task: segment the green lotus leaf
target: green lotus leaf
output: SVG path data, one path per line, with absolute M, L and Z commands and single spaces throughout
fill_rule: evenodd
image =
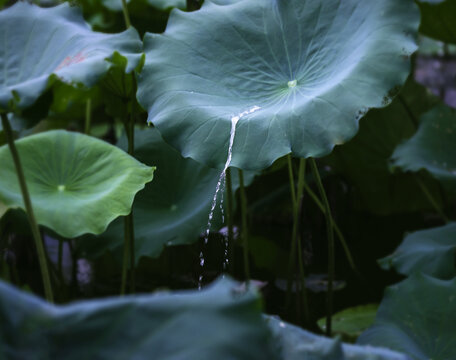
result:
M 374 325 L 359 337 L 358 343 L 376 346 L 382 346 L 406 353 L 414 360 L 447 360 L 456 359 L 456 279 L 446 281 L 437 279 L 420 274 L 413 274 L 411 277 L 402 282 L 387 289 L 383 300 L 378 311 Z
M 0 31 L 3 39 L 0 46 L 0 68 L 4 69 L 0 78 L 0 110 L 8 111 L 29 106 L 56 80 L 72 84 L 80 84 L 89 87 L 96 83 L 101 76 L 105 75 L 114 64 L 110 60 L 117 53 L 128 59 L 128 64 L 125 70 L 131 73 L 140 63 L 142 46 L 137 32 L 133 29 L 115 35 L 96 33 L 91 31 L 76 8 L 72 8 L 66 3 L 53 8 L 44 9 L 24 2 L 18 2 L 9 8 L 0 12 Z
M 145 186 L 153 177 L 154 167 L 145 166 L 116 147 L 97 139 L 81 134 L 57 130 L 30 136 L 17 141 L 16 145 L 21 159 L 37 222 L 50 228 L 65 237 L 72 238 L 85 233 L 101 234 L 113 219 L 121 215 L 127 215 L 130 211 L 135 194 Z M 0 178 L 0 200 L 9 207 L 24 207 L 15 169 L 9 148 L 5 145 L 0 148 L 0 162 L 2 166 L 2 174 Z
M 321 0 L 292 0 L 278 2 L 274 0 L 216 1 L 206 0 L 201 10 L 189 13 L 173 10 L 164 35 L 145 34 L 146 63 L 138 83 L 138 100 L 149 113 L 149 121 L 156 125 L 166 141 L 179 150 L 186 157 L 190 157 L 209 166 L 222 168 L 227 158 L 232 118 L 239 118 L 233 149 L 232 166 L 245 169 L 264 169 L 276 159 L 290 152 L 299 157 L 320 156 L 328 154 L 336 144 L 342 144 L 356 134 L 359 120 L 369 108 L 385 106 L 408 75 L 410 66 L 409 55 L 417 49 L 414 39 L 419 19 L 418 9 L 412 0 L 357 1 Z
M 146 359 L 175 360 L 181 359 L 214 360 L 251 360 L 278 359 L 269 344 L 270 334 L 260 314 L 259 296 L 255 291 L 242 292 L 236 282 L 227 279 L 219 281 L 202 291 L 186 291 L 87 301 L 61 306 L 51 305 L 0 281 L 0 355 L 1 359 L 64 359 L 68 360 L 83 359 Z
M 283 360 L 298 360 L 309 359 L 316 360 L 409 360 L 405 355 L 385 349 L 379 348 L 342 344 L 339 339 L 330 339 L 322 336 L 318 336 L 293 325 L 286 323 L 275 317 L 267 316 L 266 320 L 274 335 L 276 342 L 281 345 Z
M 4 203 L 0 201 L 0 220 L 6 212 L 7 212 L 8 208 Z
M 436 39 L 441 41 L 456 44 L 456 2 L 453 0 L 417 0 L 417 3 L 420 9 L 421 15 L 421 22 L 419 30 L 422 34 Z
M 358 306 L 346 309 L 333 315 L 332 320 L 332 328 L 333 334 L 342 336 L 342 338 L 346 341 L 354 342 L 361 333 L 373 324 L 378 307 L 377 303 L 366 305 Z M 321 318 L 318 322 L 319 327 L 324 331 L 326 327 L 326 318 Z
M 154 164 L 158 168 L 156 178 L 141 191 L 135 200 L 133 208 L 135 232 L 135 252 L 136 260 L 143 256 L 155 258 L 161 254 L 165 246 L 195 243 L 207 228 L 208 218 L 221 170 L 212 169 L 198 163 L 191 159 L 185 159 L 162 139 L 157 129 L 153 128 L 135 131 L 135 157 L 140 161 L 147 164 Z M 106 231 L 97 239 L 89 238 L 83 239 L 78 245 L 85 255 L 91 258 L 95 258 L 103 254 L 109 249 L 113 251 L 118 250 L 119 254 L 124 242 L 123 228 L 124 224 L 122 220 L 118 219 L 111 224 Z M 220 227 L 222 218 L 217 205 L 212 224 L 212 230 Z M 237 176 L 233 176 L 233 190 L 239 188 Z M 125 149 L 127 145 L 125 137 L 118 143 L 120 147 Z M 253 174 L 246 173 L 246 184 L 253 180 Z M 218 203 L 220 205 L 220 194 Z
M 391 104 L 385 108 L 371 110 L 360 122 L 360 129 L 356 136 L 346 144 L 336 147 L 331 155 L 323 160 L 338 173 L 342 174 L 354 188 L 354 198 L 359 208 L 366 209 L 373 213 L 383 215 L 423 210 L 431 208 L 429 201 L 424 195 L 414 174 L 406 174 L 398 172 L 392 172 L 389 165 L 389 159 L 398 145 L 405 139 L 410 138 L 416 131 L 419 116 L 428 111 L 437 103 L 438 99 L 428 93 L 424 87 L 418 84 L 410 77 L 401 91 Z M 438 182 L 429 176 L 421 179 L 438 203 L 442 203 Z
M 398 167 L 405 171 L 410 171 L 414 172 L 425 169 L 441 182 L 450 191 L 454 192 L 454 188 L 456 181 L 456 110 L 443 105 L 435 107 L 421 117 L 419 128 L 415 135 L 408 140 L 397 147 L 392 156 L 392 162 L 395 167 Z
M 389 256 L 384 258 L 379 261 L 380 265 L 386 270 L 394 268 L 400 273 L 406 275 L 410 275 L 416 272 L 421 272 L 440 279 L 450 279 L 456 276 L 456 223 L 451 223 L 444 226 L 415 232 L 406 236 L 404 240 L 398 248 Z

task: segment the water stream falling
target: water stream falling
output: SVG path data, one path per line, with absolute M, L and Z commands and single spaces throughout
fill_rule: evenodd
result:
M 217 205 L 218 198 L 220 193 L 220 207 L 222 219 L 222 223 L 224 223 L 223 197 L 225 186 L 226 172 L 232 160 L 232 152 L 237 124 L 240 119 L 245 116 L 253 113 L 261 109 L 258 105 L 253 107 L 231 118 L 231 124 L 230 135 L 227 159 L 218 180 L 212 202 L 204 238 L 204 246 L 208 243 L 209 235 L 211 227 L 215 209 Z M 201 250 L 199 255 L 200 273 L 198 280 L 198 289 L 201 290 L 203 279 L 203 275 L 205 260 L 203 250 Z M 224 236 L 225 245 L 224 260 L 224 270 L 228 262 L 228 237 Z

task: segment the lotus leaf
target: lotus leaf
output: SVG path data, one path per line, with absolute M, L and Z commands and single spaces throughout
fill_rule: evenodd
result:
M 75 84 L 80 84 L 90 87 L 114 65 L 110 59 L 118 52 L 129 61 L 125 70 L 130 73 L 141 61 L 141 44 L 137 32 L 133 29 L 115 35 L 94 33 L 84 21 L 79 11 L 65 3 L 53 8 L 44 9 L 24 2 L 18 2 L 9 8 L 0 12 L 0 33 L 3 39 L 0 49 L 0 68 L 4 69 L 0 78 L 0 110 L 8 111 L 29 106 L 57 79 L 66 83 Z
M 380 305 L 374 325 L 363 333 L 357 341 L 361 344 L 369 344 L 375 346 L 382 346 L 406 353 L 414 360 L 448 360 L 456 358 L 456 279 L 446 281 L 415 273 L 410 277 L 402 282 L 387 289 L 383 300 Z
M 453 0 L 416 0 L 422 16 L 421 17 L 420 32 L 425 35 L 441 41 L 456 44 L 456 2 Z
M 443 105 L 435 107 L 430 111 L 421 117 L 419 128 L 415 135 L 408 140 L 397 147 L 392 156 L 392 161 L 395 166 L 400 168 L 405 171 L 418 171 L 424 168 L 445 185 L 449 191 L 454 191 L 454 187 L 456 183 L 456 148 L 454 145 L 456 142 L 456 110 Z
M 422 192 L 414 174 L 407 174 L 396 172 L 392 172 L 389 166 L 389 160 L 395 149 L 403 140 L 412 136 L 416 131 L 419 116 L 429 110 L 437 103 L 437 99 L 429 94 L 424 87 L 409 78 L 402 90 L 390 105 L 382 109 L 372 109 L 360 122 L 360 128 L 358 134 L 348 143 L 336 148 L 330 156 L 325 159 L 326 163 L 333 167 L 336 172 L 342 174 L 354 188 L 355 193 L 354 197 L 359 208 L 366 208 L 373 213 L 383 215 L 393 214 L 432 208 L 429 202 Z M 421 179 L 437 201 L 441 203 L 438 182 L 429 177 Z
M 177 8 L 184 9 L 186 8 L 186 1 L 184 0 L 140 0 L 145 2 L 149 5 L 157 9 L 161 10 L 165 10 L 173 8 Z M 102 4 L 109 9 L 113 11 L 122 11 L 122 0 L 101 0 Z M 127 3 L 131 3 L 131 0 L 128 0 Z
M 378 307 L 377 303 L 366 305 L 358 306 L 346 309 L 333 315 L 332 320 L 332 328 L 333 334 L 341 335 L 344 340 L 354 342 L 361 333 L 373 324 Z M 326 327 L 326 318 L 321 318 L 318 322 L 319 327 L 324 331 Z
M 63 306 L 55 306 L 0 282 L 0 357 L 13 360 L 26 359 L 146 359 L 175 360 L 180 359 L 217 360 L 249 360 L 278 359 L 268 345 L 270 334 L 260 314 L 259 297 L 254 291 L 242 292 L 234 281 L 225 279 L 200 292 L 190 291 L 165 294 L 145 295 L 99 300 L 85 301 Z
M 157 166 L 158 176 L 137 196 L 133 208 L 135 232 L 135 255 L 137 261 L 142 256 L 155 258 L 159 256 L 165 246 L 195 243 L 207 227 L 208 219 L 220 171 L 206 167 L 191 159 L 185 159 L 174 149 L 163 141 L 157 129 L 153 128 L 135 131 L 135 158 L 147 164 L 153 164 Z M 108 249 L 122 249 L 124 240 L 123 233 L 123 222 L 119 220 L 113 223 L 99 239 L 84 239 L 79 245 L 85 256 L 92 258 L 100 256 Z M 221 216 L 218 205 L 212 223 L 214 229 L 220 225 Z M 118 145 L 122 148 L 127 148 L 126 139 L 122 138 Z M 249 183 L 253 178 L 253 174 L 247 174 L 245 182 Z M 233 176 L 233 189 L 238 188 L 237 178 Z
M 15 142 L 22 162 L 37 221 L 40 225 L 45 225 L 64 237 L 71 238 L 87 233 L 99 234 L 103 232 L 111 221 L 121 215 L 127 215 L 130 211 L 135 194 L 148 182 L 152 180 L 155 168 L 145 166 L 116 147 L 97 139 L 81 134 L 57 130 L 27 137 Z M 0 200 L 9 207 L 19 207 L 24 209 L 23 201 L 17 178 L 16 172 L 9 148 L 5 145 L 0 148 L 0 162 L 2 166 L 2 175 L 0 179 Z
M 396 352 L 380 348 L 342 344 L 339 339 L 331 339 L 313 334 L 293 325 L 284 322 L 277 318 L 267 316 L 266 320 L 274 335 L 278 343 L 281 344 L 283 360 L 301 360 L 305 359 L 320 360 L 409 360 L 406 356 Z
M 393 254 L 380 260 L 381 266 L 385 269 L 395 268 L 400 273 L 406 275 L 410 275 L 416 272 L 420 272 L 442 279 L 450 279 L 456 276 L 456 223 L 451 223 L 444 226 L 415 232 L 406 236 L 401 245 L 397 248 Z
M 292 0 L 278 2 L 274 0 L 231 0 L 217 1 L 207 0 L 199 11 L 189 13 L 173 10 L 164 35 L 145 34 L 146 65 L 139 79 L 138 99 L 149 114 L 149 121 L 156 125 L 166 141 L 181 151 L 184 157 L 189 157 L 213 167 L 223 167 L 227 157 L 232 118 L 240 118 L 233 147 L 232 166 L 245 169 L 264 169 L 276 159 L 290 152 L 299 157 L 320 156 L 328 154 L 334 146 L 345 142 L 356 134 L 359 120 L 369 108 L 385 106 L 405 80 L 410 70 L 409 57 L 416 49 L 415 38 L 419 20 L 418 9 L 412 0 L 364 0 Z

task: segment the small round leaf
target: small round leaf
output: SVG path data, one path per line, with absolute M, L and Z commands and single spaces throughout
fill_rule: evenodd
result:
M 38 223 L 48 227 L 65 237 L 72 238 L 85 233 L 101 234 L 113 219 L 121 215 L 127 215 L 130 211 L 135 194 L 143 188 L 146 183 L 152 180 L 155 167 L 147 167 L 118 148 L 98 139 L 81 134 L 58 130 L 27 137 L 15 142 L 20 156 L 31 198 L 33 207 Z M 2 174 L 0 178 L 0 200 L 9 207 L 19 207 L 24 209 L 24 206 L 15 168 L 9 148 L 5 145 L 0 148 L 0 162 L 2 166 Z

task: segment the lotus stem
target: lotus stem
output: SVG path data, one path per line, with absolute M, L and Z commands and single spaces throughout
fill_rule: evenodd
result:
M 440 206 L 427 187 L 418 175 L 414 177 L 416 178 L 415 179 L 423 193 L 426 197 L 429 202 L 434 208 L 435 210 L 439 215 L 445 223 L 448 223 L 449 221 L 448 217 L 445 214 L 443 210 Z
M 124 17 L 125 24 L 127 29 L 131 27 L 131 22 L 128 9 L 126 0 L 122 0 L 122 9 Z
M 135 255 L 134 232 L 134 227 L 133 210 L 132 208 L 130 214 L 124 217 L 124 234 L 125 238 L 124 245 L 124 251 L 122 271 L 121 291 L 121 295 L 124 295 L 126 290 L 126 283 L 128 268 L 130 271 L 130 292 L 134 294 L 136 286 L 135 283 L 136 282 L 135 271 Z M 134 157 L 134 127 L 135 123 L 134 118 L 134 101 L 132 101 L 131 109 L 129 118 L 125 124 L 125 130 L 128 141 L 128 154 Z
M 327 300 L 326 335 L 331 337 L 332 329 L 333 296 L 333 284 L 335 276 L 335 250 L 333 228 L 333 222 L 330 208 L 326 193 L 314 158 L 310 158 L 311 169 L 320 193 L 320 196 L 323 202 L 325 213 L 327 233 L 328 243 L 328 277 Z
M 84 134 L 88 135 L 90 134 L 91 122 L 91 99 L 89 98 L 86 103 L 85 122 Z
M 331 218 L 334 231 L 338 238 L 343 248 L 348 262 L 351 268 L 357 275 L 361 277 L 361 276 L 355 264 L 353 257 L 346 241 L 339 227 L 332 217 Z M 325 208 L 317 196 L 308 185 L 306 182 L 304 185 L 305 190 L 320 210 L 325 214 Z
M 244 266 L 244 273 L 246 280 L 247 284 L 249 284 L 250 278 L 249 254 L 248 241 L 247 213 L 247 198 L 245 192 L 243 171 L 238 168 L 240 190 L 241 210 L 242 228 L 241 235 L 242 233 L 243 244 Z
M 228 244 L 228 252 L 229 266 L 227 270 L 229 273 L 233 274 L 234 256 L 234 245 L 233 212 L 233 197 L 232 188 L 231 169 L 228 167 L 226 171 L 226 184 L 227 202 L 226 215 L 228 231 L 227 246 Z
M 291 197 L 292 199 L 293 223 L 291 244 L 288 268 L 287 291 L 286 294 L 285 309 L 289 308 L 291 301 L 293 270 L 295 266 L 296 256 L 296 248 L 298 251 L 298 263 L 300 276 L 302 296 L 302 303 L 305 322 L 309 321 L 308 300 L 305 284 L 305 276 L 304 267 L 302 259 L 302 249 L 299 237 L 299 219 L 300 205 L 303 195 L 303 191 L 305 180 L 305 169 L 306 163 L 305 159 L 300 159 L 298 174 L 298 183 L 297 194 L 296 194 L 291 155 L 287 155 L 287 160 L 289 176 Z
M 46 255 L 40 231 L 34 213 L 31 200 L 25 178 L 19 155 L 15 145 L 13 133 L 7 116 L 5 113 L 1 113 L 1 117 L 3 129 L 5 133 L 6 138 L 15 166 L 22 195 L 28 218 L 31 228 L 37 251 L 40 268 L 44 287 L 45 297 L 47 301 L 53 303 L 54 299 Z
M 300 163 L 298 173 L 298 183 L 296 203 L 295 214 L 295 221 L 296 225 L 293 226 L 297 228 L 294 231 L 296 238 L 295 242 L 298 248 L 298 264 L 301 282 L 302 302 L 304 321 L 305 324 L 308 324 L 310 319 L 309 310 L 309 304 L 306 285 L 306 281 L 303 261 L 302 254 L 302 245 L 301 243 L 302 239 L 300 235 L 300 220 L 301 216 L 304 187 L 305 177 L 306 159 L 300 159 Z

